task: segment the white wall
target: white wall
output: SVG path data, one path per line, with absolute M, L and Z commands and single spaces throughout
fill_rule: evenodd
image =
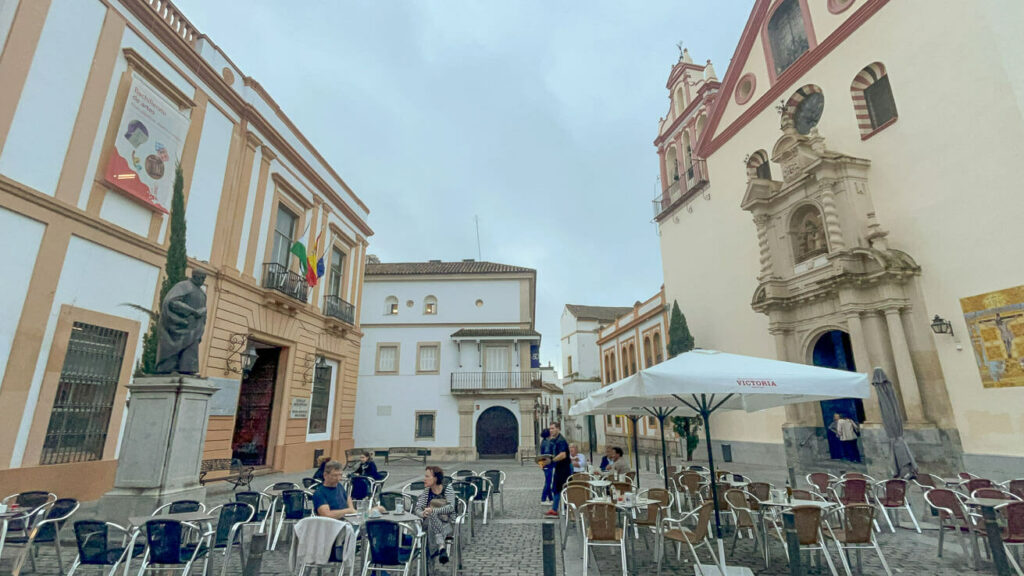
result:
M 209 261 L 224 182 L 234 125 L 228 118 L 213 106 L 207 106 L 186 208 L 187 232 L 187 243 L 189 255 L 199 260 Z
M 382 281 L 367 276 L 364 286 L 361 317 L 362 324 L 457 323 L 500 323 L 521 321 L 520 288 L 522 279 L 498 280 L 428 280 Z M 429 295 L 435 296 L 438 302 L 436 315 L 423 315 L 423 299 Z M 388 296 L 397 296 L 399 303 L 399 313 L 395 315 L 385 315 L 385 301 Z M 483 300 L 483 306 L 478 307 L 474 304 L 478 299 Z M 409 300 L 413 301 L 413 307 L 406 307 Z
M 0 173 L 45 194 L 54 195 L 85 86 L 91 67 L 106 9 L 105 5 L 95 0 L 79 0 L 74 2 L 54 2 L 49 10 L 0 160 Z
M 20 467 L 37 403 L 46 365 L 48 361 L 61 305 L 65 304 L 110 315 L 135 319 L 145 328 L 149 319 L 142 314 L 122 305 L 122 303 L 134 303 L 149 307 L 153 302 L 160 270 L 156 267 L 80 238 L 72 236 L 66 255 L 47 323 L 10 464 L 12 468 Z M 145 329 L 139 331 L 139 344 L 136 348 L 136 358 L 141 352 L 141 342 Z M 125 358 L 125 362 L 135 363 L 135 358 Z
M 0 278 L 4 278 L 0 285 L 0 383 L 3 378 L 10 355 L 11 350 L 39 249 L 46 226 L 42 223 L 25 217 L 19 214 L 0 208 L 0 246 L 15 247 L 18 249 L 8 249 L 0 262 Z
M 257 194 L 258 179 L 261 167 L 263 152 L 263 148 L 259 147 L 256 151 L 254 156 L 250 175 L 249 186 L 246 196 L 246 205 L 244 213 L 244 217 L 236 263 L 236 270 L 243 271 L 248 254 L 248 246 L 250 235 L 251 227 Z M 257 244 L 257 251 L 264 245 Z

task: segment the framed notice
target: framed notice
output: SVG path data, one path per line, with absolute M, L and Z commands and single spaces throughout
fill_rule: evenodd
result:
M 105 172 L 104 180 L 115 188 L 155 211 L 168 213 L 173 187 L 175 166 L 180 157 L 189 125 L 189 118 L 176 105 L 137 74 L 133 74 L 124 110 Z
M 308 419 L 310 410 L 310 399 L 305 397 L 294 397 L 291 399 L 290 412 L 289 417 L 293 419 Z
M 964 298 L 960 300 L 980 376 L 984 387 L 1001 387 L 1024 386 L 1024 285 Z

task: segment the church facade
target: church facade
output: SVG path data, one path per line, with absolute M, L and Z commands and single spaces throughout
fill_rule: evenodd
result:
M 1020 476 L 1024 455 L 1019 439 L 1024 432 L 1024 277 L 1013 263 L 1024 253 L 1024 236 L 1014 219 L 1024 205 L 1012 167 L 1024 140 L 1024 83 L 1008 72 L 1022 67 L 1021 46 L 1007 22 L 1022 20 L 1024 9 L 1010 1 L 935 9 L 929 2 L 877 0 L 757 0 L 726 74 L 715 90 L 706 121 L 694 126 L 691 156 L 682 162 L 669 152 L 676 121 L 662 120 L 657 139 L 664 194 L 655 209 L 662 250 L 667 302 L 677 300 L 700 347 L 862 372 L 881 366 L 896 388 L 910 445 L 922 470 L 939 474 L 965 469 L 995 479 Z M 717 443 L 730 443 L 734 459 L 758 463 L 785 459 L 793 470 L 864 470 L 885 476 L 892 459 L 873 390 L 870 398 L 802 404 L 760 413 L 716 415 Z M 827 427 L 836 413 L 863 423 L 859 462 L 844 460 Z M 695 165 L 707 182 L 678 194 L 670 190 Z M 694 66 L 684 52 L 670 74 L 670 107 L 676 108 L 673 81 Z

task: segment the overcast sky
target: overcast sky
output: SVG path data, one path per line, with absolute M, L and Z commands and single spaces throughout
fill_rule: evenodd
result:
M 658 119 L 668 111 L 667 76 L 678 55 L 676 43 L 683 40 L 696 63 L 710 58 L 722 79 L 754 0 L 574 1 L 473 2 L 453 1 L 319 2 L 174 0 L 188 18 L 238 65 L 244 74 L 255 77 L 370 209 L 370 251 L 386 262 L 478 258 L 474 216 L 479 218 L 482 259 L 535 268 L 538 276 L 537 328 L 543 335 L 541 360 L 559 365 L 559 317 L 565 303 L 626 306 L 655 294 L 662 282 L 659 246 L 652 218 L 658 165 L 653 143 Z

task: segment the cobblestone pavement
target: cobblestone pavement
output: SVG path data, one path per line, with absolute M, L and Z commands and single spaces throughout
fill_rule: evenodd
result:
M 505 461 L 483 461 L 466 463 L 439 463 L 447 472 L 460 468 L 483 469 L 498 468 L 508 473 L 504 499 L 505 511 L 501 513 L 501 498 L 497 497 L 486 527 L 480 517 L 476 518 L 475 537 L 470 536 L 469 526 L 465 526 L 462 576 L 535 576 L 543 574 L 542 541 L 543 512 L 551 506 L 542 506 L 539 500 L 543 476 L 534 465 Z M 384 490 L 398 490 L 409 481 L 422 479 L 423 465 L 406 463 L 386 465 L 379 463 L 382 469 L 392 473 Z M 288 576 L 287 543 L 280 543 L 276 551 L 264 554 L 262 575 L 270 576 Z M 60 574 L 52 545 L 40 546 L 36 574 L 54 575 Z M 206 502 L 209 508 L 231 500 L 231 487 L 222 483 L 209 485 Z M 309 473 L 284 475 L 280 474 L 257 477 L 252 484 L 256 491 L 277 481 L 298 481 Z M 6 546 L 0 564 L 0 574 L 10 574 L 21 547 Z M 63 533 L 65 570 L 72 563 L 75 553 L 74 534 L 69 525 Z M 229 559 L 228 574 L 241 574 L 237 553 Z M 75 519 L 95 517 L 90 503 L 85 503 Z M 221 556 L 216 553 L 211 561 L 210 575 L 220 574 Z M 436 574 L 452 574 L 452 564 L 445 567 L 435 564 Z M 560 551 L 556 548 L 557 574 L 562 575 Z M 135 574 L 138 569 L 137 561 L 130 573 Z M 199 574 L 202 570 L 193 568 L 193 574 Z

